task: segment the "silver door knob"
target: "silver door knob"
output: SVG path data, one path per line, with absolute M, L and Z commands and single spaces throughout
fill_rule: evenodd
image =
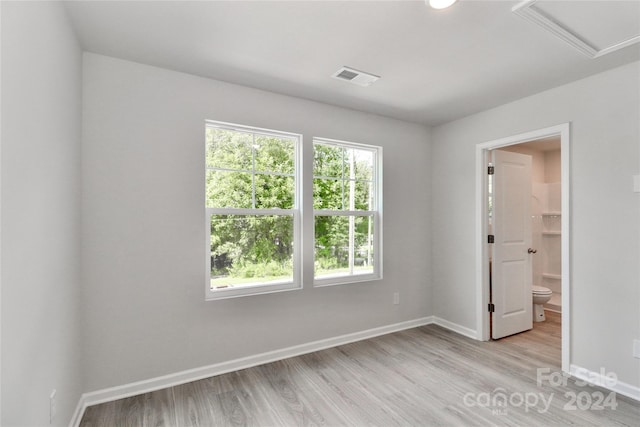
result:
M 537 250 L 530 248 L 529 247 L 528 252 L 529 254 L 533 254 L 537 253 Z

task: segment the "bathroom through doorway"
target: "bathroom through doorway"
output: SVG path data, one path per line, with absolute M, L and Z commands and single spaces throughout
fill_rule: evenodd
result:
M 568 372 L 569 366 L 570 305 L 569 232 L 569 124 L 557 126 L 488 142 L 477 145 L 477 207 L 478 233 L 477 256 L 478 270 L 477 302 L 477 320 L 482 339 L 487 340 L 515 334 L 533 328 L 542 327 L 548 316 L 557 329 L 561 322 L 561 347 L 562 370 Z M 553 325 L 545 325 L 549 330 Z

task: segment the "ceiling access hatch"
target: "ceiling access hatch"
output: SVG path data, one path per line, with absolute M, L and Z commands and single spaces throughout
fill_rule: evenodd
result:
M 640 42 L 640 2 L 611 0 L 607 1 L 550 1 L 526 0 L 513 7 L 512 12 L 540 26 L 566 42 L 590 58 L 596 58 Z
M 380 76 L 373 75 L 373 74 L 357 70 L 349 67 L 344 66 L 335 72 L 332 76 L 334 78 L 352 83 L 361 86 L 365 87 L 370 85 L 379 79 L 380 79 Z

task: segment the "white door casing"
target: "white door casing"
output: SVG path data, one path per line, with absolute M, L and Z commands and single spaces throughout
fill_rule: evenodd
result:
M 532 160 L 530 156 L 506 151 L 493 150 L 494 171 L 493 180 L 493 233 L 495 242 L 492 246 L 492 302 L 494 307 L 491 336 L 495 339 L 532 329 L 532 253 L 528 253 L 532 243 L 531 202 L 532 193 L 531 180 Z
M 562 330 L 562 359 L 561 366 L 563 372 L 569 373 L 572 359 L 571 342 L 572 329 L 571 316 L 572 305 L 571 292 L 571 226 L 571 186 L 570 182 L 571 170 L 571 123 L 568 122 L 528 131 L 478 143 L 475 148 L 476 156 L 476 239 L 475 243 L 476 265 L 476 329 L 477 339 L 485 341 L 490 339 L 490 313 L 486 310 L 489 302 L 489 246 L 487 240 L 488 231 L 486 188 L 487 176 L 487 156 L 490 151 L 504 147 L 555 136 L 560 137 L 561 145 L 561 181 L 562 193 L 561 197 L 562 213 L 561 225 L 562 257 L 562 312 L 561 316 Z

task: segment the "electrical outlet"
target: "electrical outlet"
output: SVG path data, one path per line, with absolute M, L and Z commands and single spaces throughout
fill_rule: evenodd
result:
M 633 356 L 636 358 L 640 359 L 640 340 L 636 339 L 634 339 L 633 344 Z
M 56 391 L 57 390 L 53 389 L 50 395 L 50 424 L 52 424 L 57 412 Z
M 393 295 L 393 303 L 394 305 L 398 305 L 399 303 L 399 292 L 395 292 Z
M 633 176 L 634 186 L 634 192 L 640 193 L 640 175 L 635 175 Z

